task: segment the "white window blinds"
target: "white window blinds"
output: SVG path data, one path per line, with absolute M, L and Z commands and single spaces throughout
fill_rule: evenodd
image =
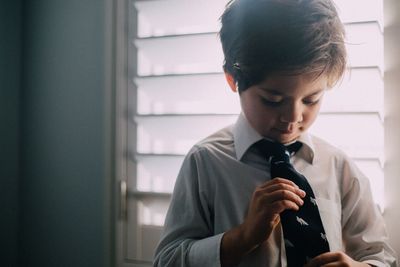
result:
M 240 111 L 239 97 L 228 88 L 222 73 L 223 56 L 217 33 L 219 26 L 219 19 L 227 0 L 160 0 L 144 1 L 127 0 L 129 7 L 129 38 L 130 58 L 128 75 L 130 104 L 129 123 L 127 129 L 127 152 L 128 216 L 123 228 L 121 249 L 126 266 L 150 266 L 154 250 L 158 240 L 177 174 L 185 154 L 196 141 L 235 121 Z M 381 0 L 336 0 L 340 14 L 346 26 L 349 58 L 349 71 L 341 84 L 326 94 L 320 116 L 310 131 L 345 150 L 370 179 L 376 203 L 383 209 L 383 162 L 383 72 L 383 24 Z

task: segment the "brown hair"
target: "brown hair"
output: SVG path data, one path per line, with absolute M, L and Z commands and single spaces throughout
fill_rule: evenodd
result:
M 219 33 L 225 58 L 223 67 L 225 72 L 231 73 L 237 83 L 240 93 L 255 84 L 262 82 L 268 75 L 274 72 L 286 72 L 291 75 L 310 73 L 315 73 L 317 78 L 321 75 L 327 75 L 329 87 L 333 87 L 343 75 L 346 68 L 346 53 L 344 41 L 344 27 L 338 16 L 337 10 L 331 0 L 231 0 L 227 5 L 221 19 L 222 26 Z

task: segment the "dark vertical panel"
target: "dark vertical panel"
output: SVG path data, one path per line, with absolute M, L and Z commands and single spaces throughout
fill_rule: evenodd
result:
M 21 218 L 20 266 L 108 266 L 110 249 L 109 238 L 110 233 L 108 204 L 109 180 L 110 129 L 107 85 L 106 61 L 105 4 L 106 0 L 37 0 L 25 1 L 24 10 L 23 82 L 22 109 L 22 156 L 21 207 L 23 211 Z
M 19 108 L 20 80 L 21 66 L 20 62 L 21 30 L 21 0 L 13 1 L 0 1 L 0 241 L 0 266 L 16 266 L 17 258 L 18 192 L 19 144 L 18 146 L 19 130 Z

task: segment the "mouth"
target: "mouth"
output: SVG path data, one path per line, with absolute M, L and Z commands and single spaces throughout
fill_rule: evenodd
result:
M 288 130 L 290 129 L 283 129 L 275 128 L 279 133 L 284 134 L 292 134 L 296 131 L 294 129 Z

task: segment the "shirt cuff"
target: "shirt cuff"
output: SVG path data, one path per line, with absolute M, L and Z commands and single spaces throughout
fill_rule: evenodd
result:
M 222 237 L 224 233 L 222 233 L 217 235 L 206 238 L 196 241 L 191 245 L 189 255 L 189 266 L 198 267 L 202 267 L 206 266 L 213 267 L 221 267 L 220 258 L 220 246 Z

